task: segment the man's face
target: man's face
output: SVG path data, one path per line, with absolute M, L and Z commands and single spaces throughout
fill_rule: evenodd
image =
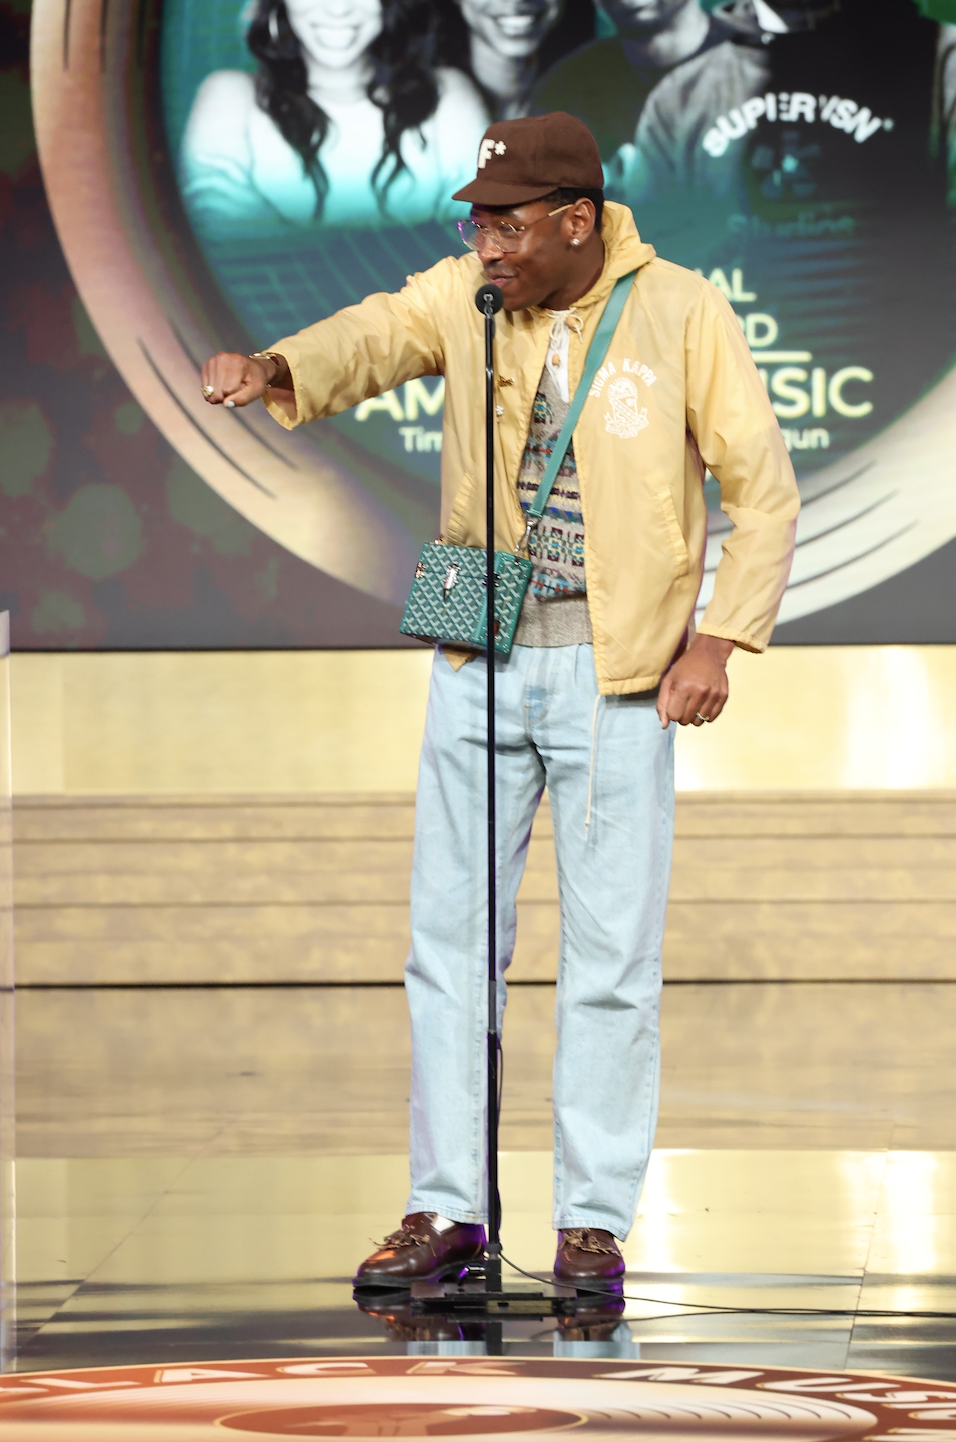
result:
M 602 0 L 601 7 L 621 34 L 646 38 L 667 26 L 676 14 L 692 6 L 699 9 L 698 0 Z
M 509 209 L 472 206 L 471 219 L 493 230 L 502 224 L 525 228 L 515 237 L 511 237 L 516 249 L 502 254 L 490 237 L 481 241 L 478 250 L 486 278 L 502 289 L 505 310 L 514 311 L 541 304 L 567 284 L 575 271 L 578 253 L 570 247 L 572 209 L 579 210 L 585 202 L 549 216 L 549 212 L 557 208 L 552 201 L 534 201 Z
M 497 53 L 509 59 L 523 59 L 534 53 L 557 20 L 563 8 L 562 0 L 459 0 L 462 15 L 469 29 Z

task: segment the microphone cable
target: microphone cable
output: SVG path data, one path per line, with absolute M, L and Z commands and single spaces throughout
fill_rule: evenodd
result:
M 629 1319 L 636 1323 L 682 1317 L 717 1315 L 743 1315 L 793 1317 L 833 1317 L 942 1320 L 956 1320 L 956 1312 L 883 1309 L 789 1308 L 727 1306 L 683 1301 L 670 1303 L 665 1299 L 638 1296 L 621 1291 L 588 1286 L 585 1296 L 605 1297 L 660 1306 L 692 1308 L 681 1312 L 671 1312 L 654 1317 L 636 1317 Z M 573 1286 L 550 1275 L 543 1277 L 520 1268 L 502 1252 L 502 1261 L 518 1274 L 541 1284 L 560 1287 Z

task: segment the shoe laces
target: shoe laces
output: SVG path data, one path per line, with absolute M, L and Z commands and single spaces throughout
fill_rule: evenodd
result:
M 376 1244 L 380 1249 L 393 1248 L 398 1248 L 416 1245 L 427 1245 L 431 1239 L 427 1235 L 416 1232 L 410 1228 L 404 1227 L 386 1236 L 383 1242 Z
M 584 1252 L 598 1254 L 616 1254 L 617 1248 L 613 1242 L 609 1245 L 601 1241 L 592 1229 L 581 1227 L 564 1230 L 563 1239 L 563 1245 L 573 1247 Z

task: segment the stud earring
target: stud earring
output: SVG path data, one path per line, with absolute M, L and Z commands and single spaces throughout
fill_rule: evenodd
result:
M 580 242 L 579 238 L 573 238 L 571 243 L 575 246 L 579 246 Z

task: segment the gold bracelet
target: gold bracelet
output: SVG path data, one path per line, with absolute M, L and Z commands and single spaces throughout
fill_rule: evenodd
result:
M 249 353 L 249 358 L 256 359 L 265 359 L 269 360 L 275 365 L 276 369 L 273 378 L 281 371 L 281 359 L 276 353 L 260 352 Z M 267 388 L 271 388 L 271 381 L 267 383 Z

